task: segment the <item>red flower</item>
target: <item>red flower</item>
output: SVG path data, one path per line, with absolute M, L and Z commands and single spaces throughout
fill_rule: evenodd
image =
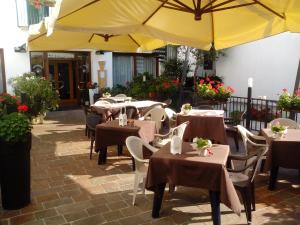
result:
M 168 89 L 169 89 L 171 85 L 170 84 L 169 82 L 163 82 L 162 84 L 163 88 Z
M 5 100 L 2 98 L 0 98 L 0 102 L 4 102 Z
M 300 90 L 295 91 L 295 94 L 299 96 L 300 96 Z
M 178 86 L 180 82 L 179 81 L 178 79 L 174 79 L 176 80 L 171 80 L 171 82 L 177 86 Z
M 234 93 L 234 89 L 232 87 L 228 86 L 227 89 L 227 91 L 231 92 L 229 93 Z
M 204 82 L 204 80 L 202 78 L 199 83 L 202 85 Z
M 210 78 L 208 77 L 206 77 L 206 81 L 209 82 L 210 80 Z
M 218 92 L 218 90 L 214 88 L 211 89 L 217 94 Z
M 29 108 L 28 107 L 27 105 L 19 105 L 18 108 L 17 108 L 19 112 L 27 112 Z
M 208 82 L 211 84 L 212 84 L 216 83 L 213 81 Z
M 285 88 L 281 91 L 285 92 L 289 91 Z

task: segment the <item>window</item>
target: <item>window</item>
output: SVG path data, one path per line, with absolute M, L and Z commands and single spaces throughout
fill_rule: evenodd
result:
M 32 24 L 34 24 L 38 23 L 45 17 L 49 16 L 49 7 L 47 6 L 43 6 L 39 9 L 37 9 L 32 5 L 30 4 L 28 0 L 15 0 L 16 2 L 17 18 L 17 22 L 19 27 L 26 27 Z
M 5 71 L 4 58 L 3 49 L 0 49 L 0 93 L 6 92 L 6 82 Z

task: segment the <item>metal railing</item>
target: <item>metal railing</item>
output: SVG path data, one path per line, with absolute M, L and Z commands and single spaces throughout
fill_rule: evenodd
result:
M 241 125 L 246 126 L 246 119 L 250 119 L 250 125 L 249 129 L 255 131 L 259 131 L 264 128 L 266 128 L 269 122 L 276 118 L 289 118 L 294 120 L 300 124 L 300 113 L 292 113 L 288 111 L 284 111 L 277 108 L 277 100 L 270 100 L 255 98 L 251 98 L 250 116 L 249 118 L 243 117 L 245 118 L 241 121 Z M 234 114 L 240 114 L 247 111 L 247 98 L 245 97 L 232 96 L 226 103 L 214 105 L 213 106 L 214 109 L 220 109 L 224 110 L 224 118 L 232 118 Z

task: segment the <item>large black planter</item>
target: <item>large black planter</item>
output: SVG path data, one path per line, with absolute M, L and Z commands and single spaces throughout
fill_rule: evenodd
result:
M 31 133 L 24 142 L 11 143 L 0 141 L 1 150 L 0 148 L 0 182 L 1 186 L 2 206 L 5 209 L 10 210 L 19 209 L 26 206 L 30 203 L 30 160 L 31 138 Z

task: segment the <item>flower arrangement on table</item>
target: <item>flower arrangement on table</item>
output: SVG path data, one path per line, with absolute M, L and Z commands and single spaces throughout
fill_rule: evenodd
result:
M 184 114 L 188 114 L 190 111 L 191 109 L 192 111 L 192 107 L 190 103 L 185 103 L 187 104 L 183 104 L 181 108 L 182 113 Z
M 295 93 L 291 95 L 285 87 L 282 91 L 282 92 L 279 97 L 279 99 L 277 103 L 277 107 L 282 110 L 293 111 L 293 110 L 298 111 L 300 110 L 300 90 L 295 91 Z
M 105 98 L 107 98 L 111 97 L 111 94 L 109 92 L 106 92 L 101 95 Z
M 190 145 L 192 146 L 194 150 L 198 151 L 198 154 L 201 156 L 206 156 L 211 155 L 213 154 L 209 148 L 213 147 L 212 146 L 212 142 L 208 139 L 200 138 L 197 137 L 193 138 L 193 143 Z
M 271 131 L 274 133 L 275 137 L 281 137 L 285 134 L 287 133 L 287 127 L 279 124 L 280 123 L 277 123 L 271 126 Z
M 234 91 L 233 88 L 229 87 L 225 87 L 223 83 L 219 81 L 215 80 L 212 80 L 208 77 L 205 78 L 200 80 L 198 85 L 196 86 L 197 88 L 197 93 L 199 97 L 203 100 L 209 100 L 214 101 L 225 102 L 230 98 Z
M 54 7 L 56 2 L 56 0 L 29 0 L 30 4 L 33 5 L 36 9 L 40 9 L 43 6 Z

